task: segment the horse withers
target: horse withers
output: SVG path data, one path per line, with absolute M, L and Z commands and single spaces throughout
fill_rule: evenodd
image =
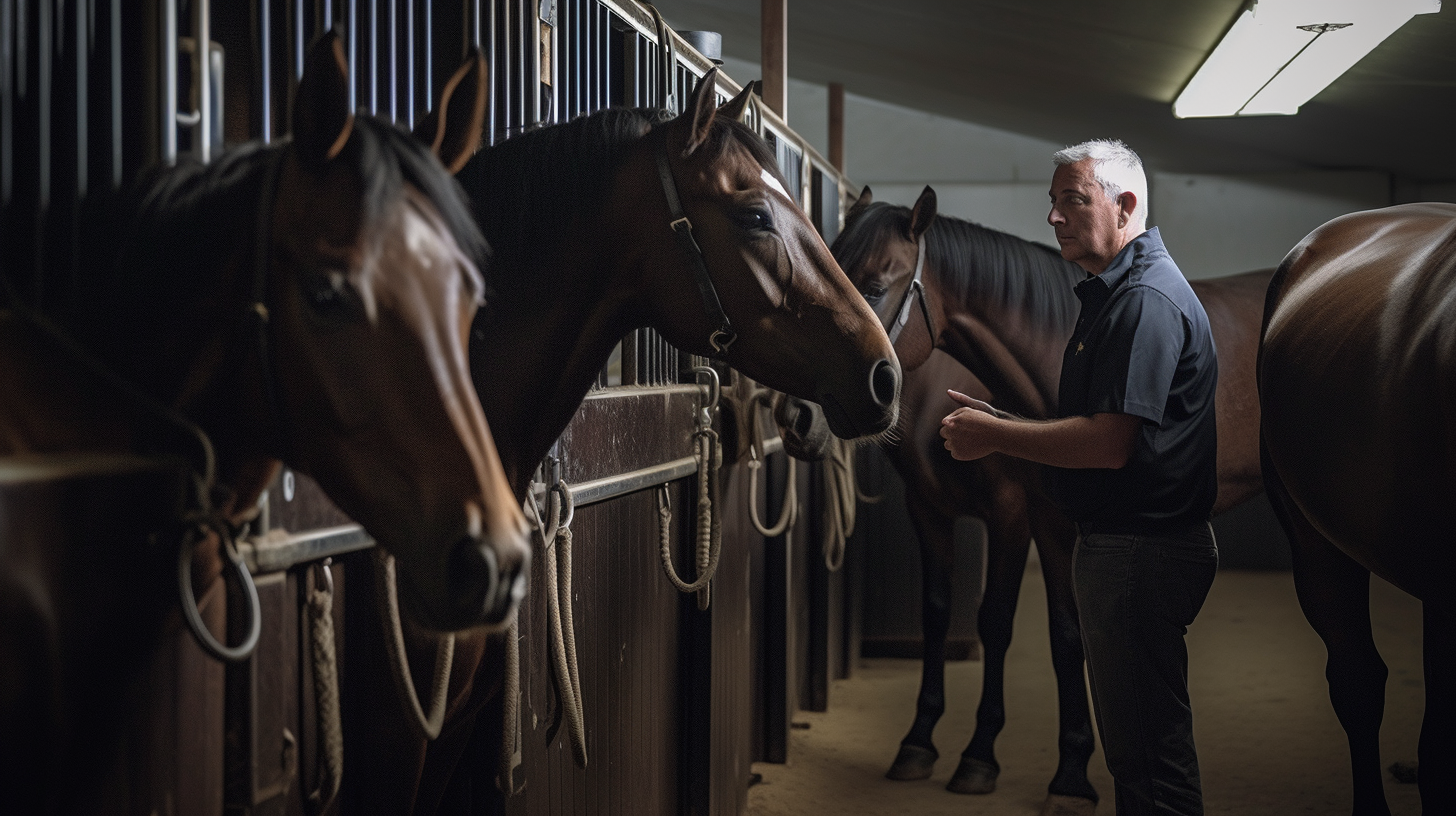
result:
M 1258 363 L 1264 473 L 1268 491 L 1292 544 L 1294 578 L 1302 610 L 1327 647 L 1329 695 L 1350 743 L 1355 815 L 1388 814 L 1378 752 L 1387 670 L 1372 640 L 1368 579 L 1373 572 L 1422 601 L 1426 709 L 1420 737 L 1418 780 L 1424 813 L 1456 813 L 1456 791 L 1449 774 L 1456 765 L 1456 598 L 1450 586 L 1456 571 L 1456 346 L 1456 205 L 1427 203 L 1353 213 L 1321 225 L 1290 252 L 1269 284 Z
M 484 244 L 449 170 L 478 143 L 484 103 L 482 59 L 469 60 L 441 103 L 426 145 L 386 123 L 350 112 L 343 49 L 331 34 L 313 45 L 294 102 L 292 140 L 232 149 L 209 165 L 159 169 L 134 183 L 108 222 L 88 225 L 71 308 L 44 316 L 13 300 L 0 315 L 0 458 L 8 474 L 41 472 L 34 463 L 63 455 L 145 454 L 183 463 L 180 489 L 146 504 L 186 514 L 216 533 L 231 532 L 248 520 L 280 461 L 317 479 L 334 502 L 398 559 L 402 600 L 419 623 L 440 629 L 499 624 L 513 614 L 529 556 L 520 509 L 505 479 L 468 373 L 466 336 L 481 297 Z M 0 643 L 23 649 L 22 660 L 0 655 L 0 690 L 32 688 L 36 677 L 56 678 L 42 701 L 4 697 L 3 740 L 64 769 L 86 742 L 110 739 L 91 722 L 69 720 L 68 705 L 105 709 L 116 700 L 74 700 L 64 695 L 102 677 L 101 692 L 120 693 L 131 667 L 94 662 L 117 652 L 134 658 L 156 634 L 148 626 L 174 605 L 181 571 L 207 596 L 221 569 L 215 537 L 191 570 L 177 570 L 175 517 L 162 530 L 117 531 L 125 542 L 154 542 L 108 576 L 134 594 L 125 603 L 150 611 L 130 616 L 70 596 L 66 576 L 77 554 L 15 538 L 16 507 L 6 507 L 0 557 L 5 631 L 42 632 L 42 639 Z M 38 809 L 88 809 L 85 784 L 49 785 L 46 778 L 10 779 L 6 766 L 6 791 L 34 791 Z M 171 545 L 163 575 L 138 574 Z M 164 486 L 177 484 L 138 466 L 139 478 Z M 74 651 L 88 641 L 109 644 L 91 655 Z M 10 727 L 11 722 L 37 724 L 38 731 Z

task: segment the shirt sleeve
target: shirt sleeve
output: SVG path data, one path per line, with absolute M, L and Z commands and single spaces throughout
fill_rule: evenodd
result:
M 1135 286 L 1121 293 L 1108 303 L 1100 331 L 1102 339 L 1097 343 L 1091 378 L 1094 388 L 1086 413 L 1122 413 L 1136 416 L 1156 425 L 1161 424 L 1185 338 L 1185 323 L 1182 313 L 1167 297 L 1147 286 Z

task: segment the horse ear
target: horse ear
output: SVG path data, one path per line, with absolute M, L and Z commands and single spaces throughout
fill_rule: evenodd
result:
M 690 98 L 678 119 L 688 121 L 688 134 L 683 152 L 684 156 L 691 154 L 708 139 L 714 117 L 717 113 L 716 100 L 716 81 L 718 70 L 715 66 L 705 74 L 694 89 Z
M 479 147 L 482 140 L 487 104 L 487 63 L 477 48 L 471 48 L 462 65 L 447 82 L 436 107 L 417 124 L 413 132 L 420 141 L 428 145 L 446 168 L 453 174 L 461 169 Z
M 343 45 L 336 31 L 329 31 L 317 39 L 310 47 L 305 61 L 304 72 L 297 89 L 292 108 L 292 124 L 293 138 L 301 156 L 306 162 L 318 165 L 336 157 L 347 142 L 353 128 L 353 115 L 348 104 L 348 68 Z
M 916 202 L 912 210 L 910 229 L 912 238 L 918 239 L 931 225 L 937 213 L 937 197 L 932 187 L 927 184 Z
M 717 115 L 727 117 L 737 121 L 742 121 L 749 102 L 755 91 L 756 82 L 750 82 L 733 98 L 717 109 Z
M 864 212 L 873 201 L 872 192 L 870 187 L 867 185 L 862 188 L 861 193 L 855 202 L 848 210 L 845 217 L 846 222 L 855 219 Z

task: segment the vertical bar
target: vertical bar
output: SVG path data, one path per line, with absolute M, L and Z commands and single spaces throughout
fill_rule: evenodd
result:
M 177 58 L 176 54 L 177 36 L 177 0 L 162 0 L 163 12 L 161 45 L 161 62 L 163 77 L 161 116 L 161 160 L 166 164 L 175 164 L 177 156 Z M 42 146 L 49 142 L 48 134 L 43 134 Z M 43 9 L 49 4 L 42 2 Z M 42 168 L 47 163 L 43 161 Z
M 82 13 L 91 5 L 83 0 L 78 0 L 76 9 L 74 38 L 75 64 L 76 75 L 75 79 L 76 177 L 76 193 L 78 200 L 86 195 L 88 185 L 88 76 L 87 61 L 88 51 L 86 18 Z
M 271 21 L 271 0 L 258 0 L 258 41 L 260 88 L 260 118 L 261 138 L 264 143 L 270 143 L 273 135 L 272 118 L 272 74 L 271 51 L 272 32 Z
M 493 85 L 489 107 L 488 133 L 486 135 L 486 144 L 495 145 L 498 133 L 501 127 L 498 111 L 502 109 L 496 102 L 494 89 L 501 87 L 501 72 L 504 61 L 498 48 L 496 15 L 493 2 L 488 10 L 489 17 L 487 25 L 487 41 L 490 46 L 489 53 L 490 67 L 489 82 Z M 479 7 L 477 3 L 477 22 L 479 18 Z
M 306 0 L 294 0 L 295 13 L 294 18 L 294 78 L 301 80 L 303 75 L 305 59 L 305 20 L 304 7 Z
M 378 11 L 378 0 L 372 0 L 369 5 L 370 11 L 370 50 L 369 67 L 370 71 L 369 80 L 370 91 L 369 98 L 369 112 L 376 115 L 378 111 L 378 44 L 379 34 Z
M 196 63 L 193 80 L 198 89 L 198 105 L 199 121 L 193 129 L 194 152 L 203 163 L 210 161 L 212 112 L 211 63 L 210 0 L 192 0 L 192 21 Z
M 13 0 L 0 0 L 0 206 L 8 205 L 13 195 L 13 106 L 14 88 L 12 84 L 12 64 L 15 56 L 12 47 L 15 37 L 13 29 Z
M 787 0 L 761 0 L 761 62 L 763 78 L 762 96 L 766 105 L 786 121 L 787 77 Z
M 333 28 L 333 5 L 332 0 L 322 0 L 322 27 L 323 31 L 327 31 Z
M 844 170 L 844 113 L 845 97 L 844 84 L 835 82 L 829 84 L 829 105 L 828 118 L 829 160 L 836 171 L 842 174 Z
M 414 122 L 416 107 L 415 92 L 416 88 L 415 39 L 415 13 L 414 0 L 405 0 L 405 15 L 406 67 L 405 78 L 406 82 L 405 115 L 405 122 L 407 126 L 412 127 Z
M 348 90 L 348 100 L 350 112 L 357 110 L 357 79 L 359 67 L 358 48 L 357 44 L 359 32 L 357 5 L 357 0 L 348 0 L 347 12 L 346 33 L 348 40 L 349 77 Z
M 397 105 L 399 73 L 398 68 L 398 29 L 397 6 L 396 0 L 388 0 L 388 33 L 387 42 L 389 46 L 389 95 L 388 114 L 391 121 L 398 122 Z
M 423 86 L 425 98 L 425 104 L 429 107 L 434 107 L 435 95 L 433 83 L 433 34 L 432 3 L 427 0 L 421 12 L 424 19 L 424 79 Z

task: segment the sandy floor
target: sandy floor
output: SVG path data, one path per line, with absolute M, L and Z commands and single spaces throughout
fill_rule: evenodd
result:
M 1055 763 L 1056 713 L 1041 580 L 1033 565 L 1024 584 L 1008 666 L 1008 723 L 996 747 L 1002 769 L 997 792 L 983 796 L 956 795 L 943 790 L 971 733 L 981 681 L 981 663 L 951 663 L 947 669 L 948 709 L 935 734 L 941 757 L 931 780 L 898 783 L 883 777 L 912 718 L 919 673 L 918 661 L 881 659 L 864 661 L 852 678 L 834 683 L 828 713 L 799 712 L 793 732 L 788 765 L 754 764 L 764 781 L 750 789 L 749 813 L 755 816 L 797 816 L 801 814 L 1038 814 Z M 1191 691 L 1208 814 L 1349 814 L 1350 792 L 1347 743 L 1329 702 L 1323 675 L 1325 651 L 1299 610 L 1289 572 L 1220 572 L 1207 602 L 1189 634 Z M 1377 642 L 1390 670 L 1382 744 L 1383 762 L 1414 761 L 1423 701 L 1420 655 L 1420 605 L 1408 596 L 1377 579 L 1371 589 Z M 1386 773 L 1386 793 L 1395 816 L 1420 813 L 1416 785 L 1398 783 Z M 1088 772 L 1103 798 L 1098 814 L 1113 814 L 1111 782 L 1099 749 Z

